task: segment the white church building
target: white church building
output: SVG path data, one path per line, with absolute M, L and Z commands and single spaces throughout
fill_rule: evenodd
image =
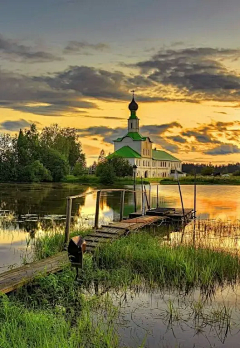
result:
M 136 175 L 139 177 L 165 177 L 174 176 L 177 171 L 180 176 L 183 175 L 182 170 L 182 164 L 180 160 L 168 153 L 162 150 L 153 149 L 151 139 L 147 136 L 140 135 L 139 130 L 139 119 L 136 114 L 139 105 L 136 103 L 133 94 L 133 98 L 129 106 L 131 114 L 128 120 L 128 131 L 126 135 L 118 139 L 114 140 L 114 154 L 127 159 L 131 165 L 137 165 Z

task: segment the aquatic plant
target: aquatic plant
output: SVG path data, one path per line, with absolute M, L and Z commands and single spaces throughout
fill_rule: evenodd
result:
M 103 270 L 107 270 L 113 274 L 121 272 L 121 278 L 119 282 L 125 282 L 125 277 L 129 278 L 128 281 L 135 280 L 137 275 L 146 283 L 150 286 L 156 284 L 161 287 L 175 287 L 181 289 L 187 289 L 198 286 L 205 288 L 214 286 L 214 284 L 222 284 L 225 282 L 237 282 L 240 272 L 240 262 L 238 257 L 225 252 L 217 251 L 205 248 L 198 248 L 188 245 L 181 245 L 171 246 L 164 244 L 161 239 L 146 232 L 139 232 L 116 241 L 111 244 L 106 244 L 97 250 L 95 257 L 96 263 L 99 268 Z

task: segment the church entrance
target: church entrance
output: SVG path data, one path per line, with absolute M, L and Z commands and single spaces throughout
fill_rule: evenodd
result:
M 144 176 L 144 178 L 148 178 L 148 171 L 145 171 Z

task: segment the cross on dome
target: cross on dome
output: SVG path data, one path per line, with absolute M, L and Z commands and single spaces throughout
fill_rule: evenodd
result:
M 137 111 L 138 109 L 138 105 L 135 101 L 134 96 L 135 90 L 130 91 L 133 93 L 132 100 L 129 105 L 128 107 L 131 112 L 133 111 Z

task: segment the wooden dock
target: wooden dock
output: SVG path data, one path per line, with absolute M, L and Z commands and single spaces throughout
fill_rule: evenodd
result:
M 55 273 L 63 269 L 65 265 L 69 263 L 67 251 L 65 251 L 48 258 L 35 262 L 23 266 L 0 274 L 0 292 L 4 293 L 8 293 L 15 290 L 20 287 L 29 283 L 35 278 L 40 275 L 47 275 L 51 273 Z M 84 237 L 87 245 L 86 252 L 94 253 L 95 249 L 103 243 L 113 241 L 132 232 L 161 221 L 165 218 L 161 216 L 142 216 L 137 218 L 129 219 L 107 225 L 95 230 L 91 233 Z
M 55 273 L 63 269 L 64 265 L 68 264 L 68 256 L 67 252 L 61 252 L 51 257 L 35 262 L 13 269 L 0 274 L 0 292 L 5 294 L 17 289 L 18 288 L 31 282 L 33 279 L 42 274 L 47 275 L 51 273 Z
M 84 237 L 86 244 L 86 252 L 93 253 L 96 248 L 107 242 L 111 242 L 129 234 L 129 233 L 140 230 L 147 226 L 155 224 L 170 223 L 177 224 L 187 223 L 193 218 L 194 210 L 190 209 L 160 208 L 158 207 L 151 210 L 149 206 L 145 212 L 145 204 L 143 199 L 142 206 L 142 211 L 130 214 L 128 219 L 123 219 L 124 209 L 124 201 L 125 191 L 133 192 L 135 196 L 136 191 L 124 189 L 105 189 L 103 190 L 98 190 L 97 193 L 95 220 L 94 228 L 91 233 Z M 0 292 L 4 293 L 8 293 L 30 282 L 39 275 L 47 275 L 51 273 L 55 273 L 63 269 L 63 267 L 69 263 L 67 251 L 64 251 L 48 258 L 28 264 L 18 268 L 0 274 Z M 121 191 L 120 212 L 120 221 L 99 227 L 99 209 L 101 192 L 107 191 Z M 67 197 L 67 211 L 66 218 L 65 241 L 65 245 L 68 245 L 69 241 L 72 205 L 72 200 L 94 192 L 87 192 L 87 193 L 71 197 Z

